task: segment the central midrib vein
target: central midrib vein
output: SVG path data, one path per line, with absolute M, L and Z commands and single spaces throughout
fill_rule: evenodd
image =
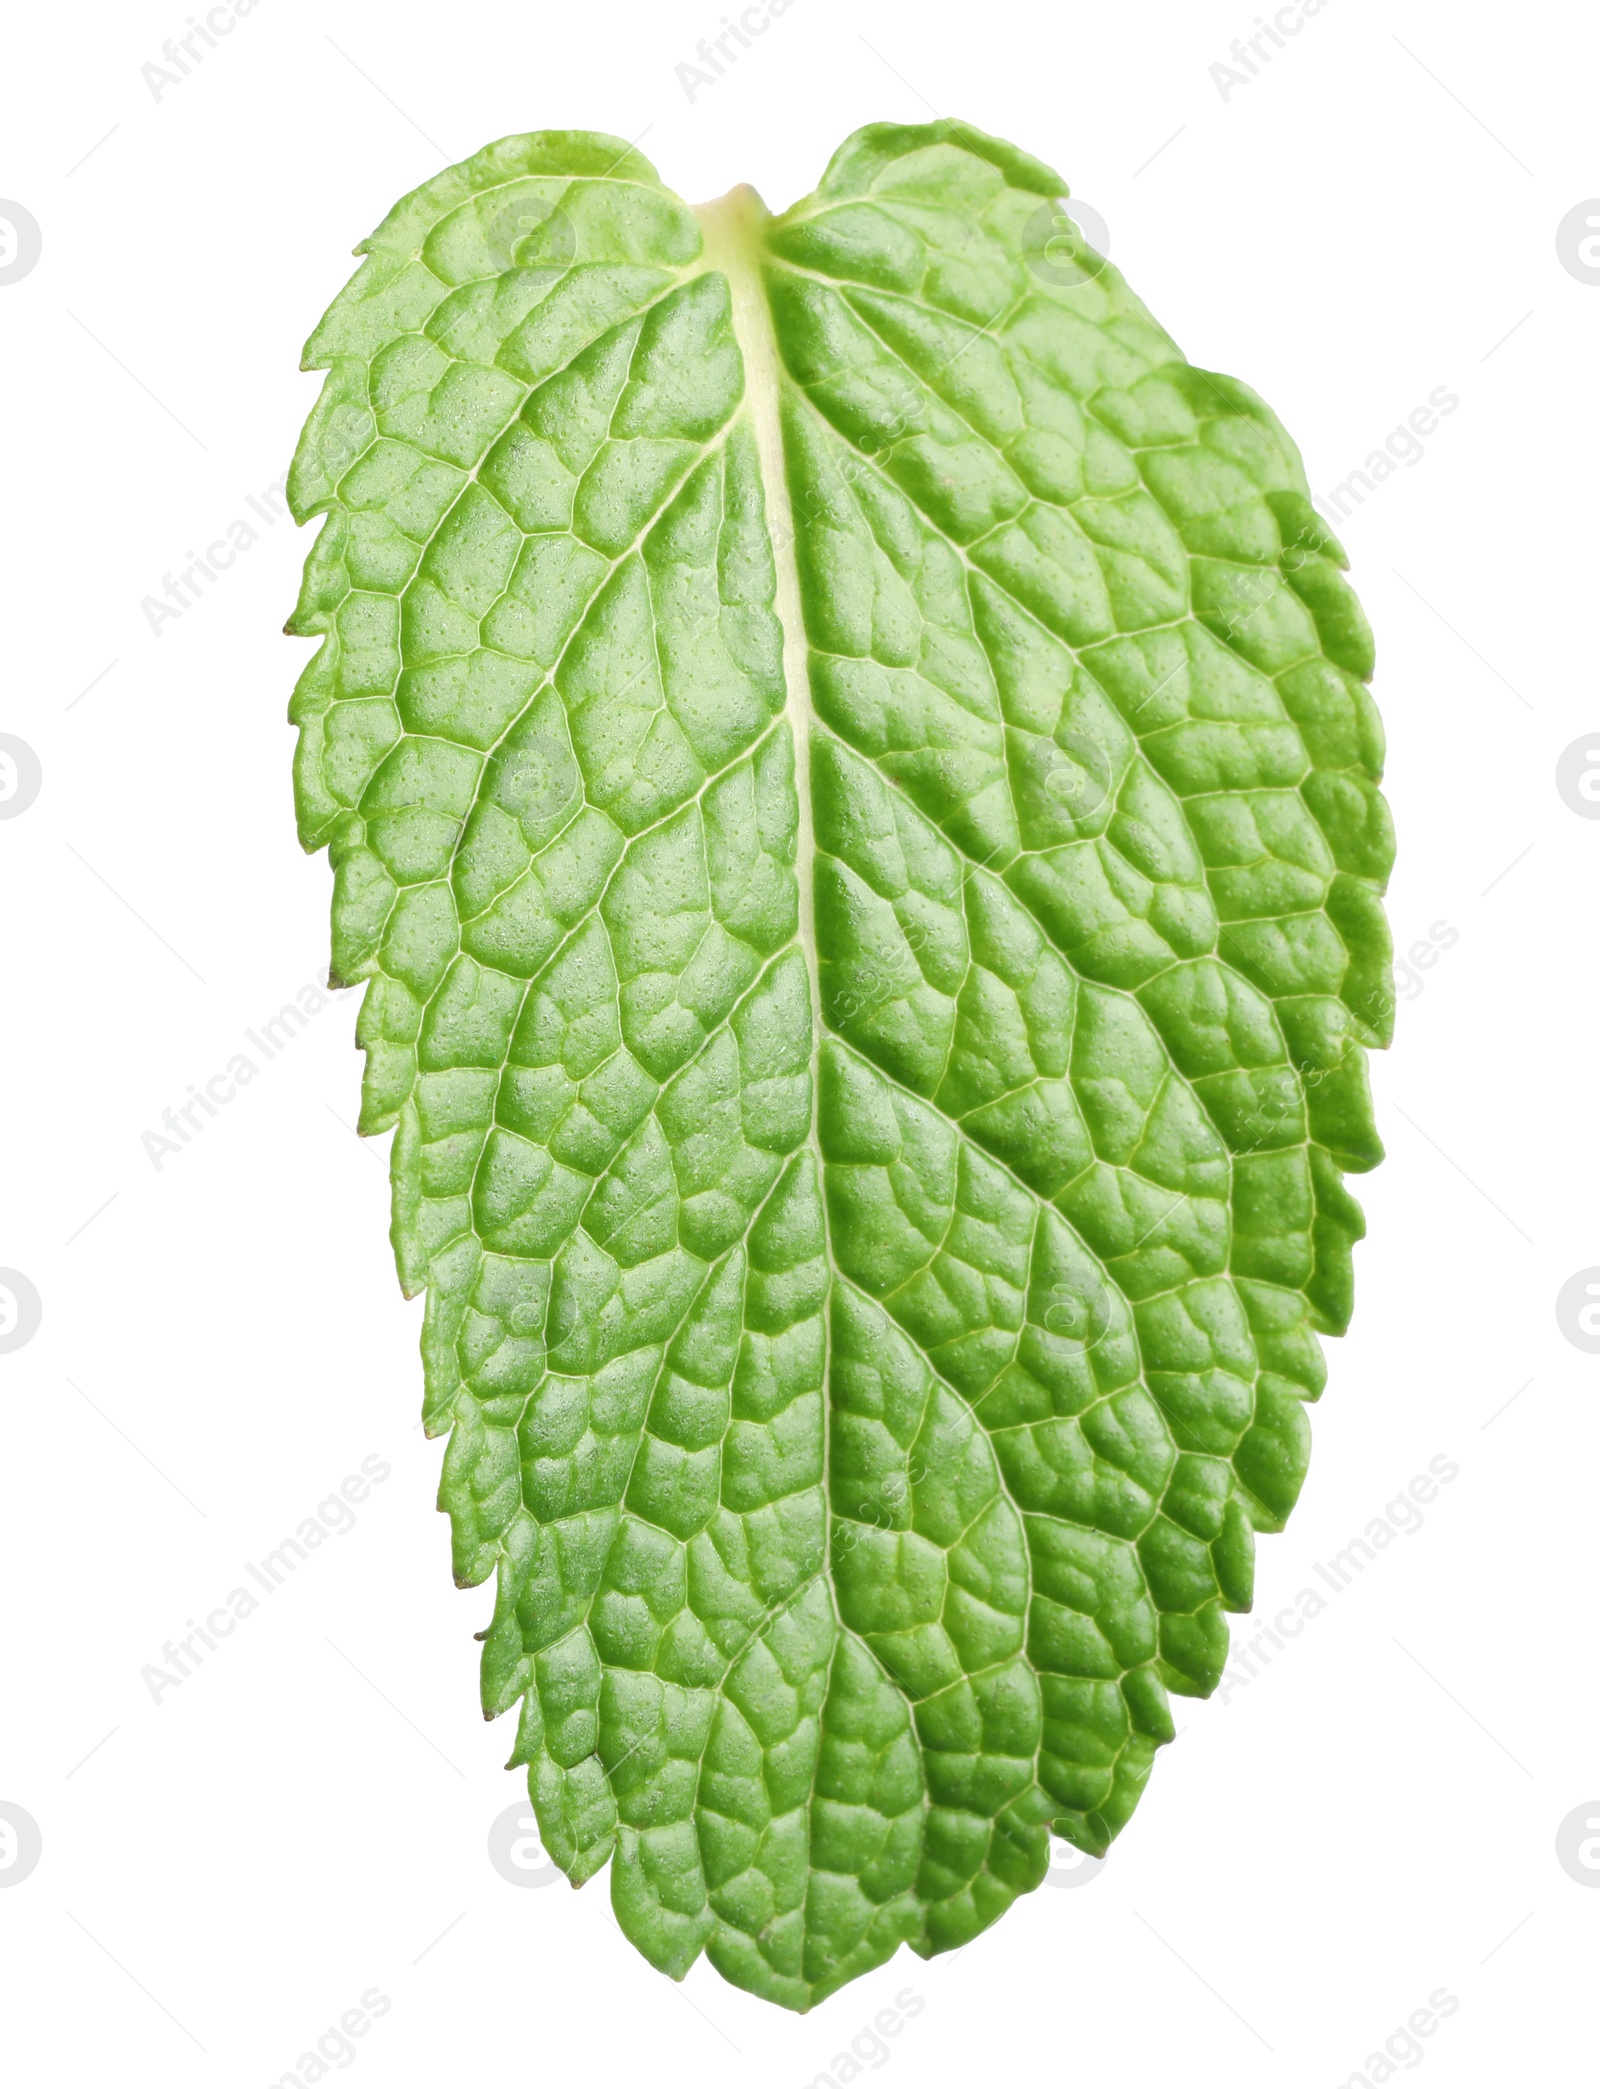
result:
M 744 407 L 756 445 L 768 531 L 777 570 L 774 607 L 783 632 L 784 713 L 793 742 L 797 806 L 796 871 L 798 890 L 798 937 L 809 981 L 813 1029 L 813 1089 L 816 1081 L 816 1058 L 824 1033 L 814 925 L 814 839 L 809 774 L 811 720 L 807 647 L 800 594 L 793 515 L 784 463 L 780 410 L 781 365 L 777 341 L 760 274 L 760 232 L 770 215 L 755 188 L 742 184 L 718 200 L 695 208 L 704 238 L 704 267 L 724 273 L 730 286 L 733 330 L 745 371 Z
M 811 715 L 808 654 L 799 584 L 794 519 L 785 469 L 780 408 L 782 365 L 760 271 L 761 231 L 771 216 L 755 188 L 743 183 L 722 198 L 694 209 L 704 237 L 703 266 L 723 272 L 730 286 L 732 325 L 745 373 L 744 401 L 757 451 L 767 529 L 775 563 L 774 608 L 781 624 L 786 719 L 792 739 L 796 804 L 797 936 L 808 980 L 812 1022 L 810 1146 L 816 1168 L 831 1292 L 838 1280 L 824 1190 L 820 1127 L 820 1054 L 825 1034 L 814 922 L 815 843 L 810 780 Z M 825 1502 L 824 1575 L 836 1627 L 822 1695 L 825 1704 L 844 1630 L 834 1583 L 831 1511 L 826 1498 L 831 1464 L 832 1296 L 824 1315 L 821 1467 Z M 820 1752 L 814 1761 L 807 1804 L 808 1850 L 802 1921 L 808 1920 L 812 1869 L 809 1857 L 809 1818 L 815 1801 Z

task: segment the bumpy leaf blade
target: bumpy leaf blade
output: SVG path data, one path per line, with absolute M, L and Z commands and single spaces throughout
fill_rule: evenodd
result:
M 462 1585 L 497 1579 L 482 1665 L 485 1712 L 511 1710 L 546 1845 L 577 1883 L 609 1861 L 618 1920 L 654 1964 L 680 1977 L 702 1950 L 739 1985 L 802 2009 L 907 1943 L 924 1955 L 963 1943 L 1041 1879 L 1050 1829 L 1097 1853 L 1125 1823 L 1171 1725 L 1167 1693 L 1206 1694 L 1226 1660 L 1226 1611 L 1249 1607 L 1254 1531 L 1280 1527 L 1302 1482 L 1322 1332 L 1345 1327 L 1360 1218 L 1341 1177 L 1379 1159 L 1364 1069 L 1391 1016 L 1381 890 L 1391 857 L 1367 630 L 1281 425 L 1244 385 L 1195 369 L 1053 206 L 1059 178 L 1016 150 L 953 122 L 859 132 L 806 201 L 772 220 L 749 190 L 693 214 L 618 140 L 557 132 L 504 140 L 399 204 L 306 350 L 329 375 L 289 481 L 299 519 L 327 512 L 290 630 L 324 639 L 295 693 L 301 838 L 335 862 L 334 978 L 365 982 L 363 1130 L 393 1129 L 394 1245 L 407 1292 L 424 1291 L 427 1427 L 449 1435 L 442 1486 Z

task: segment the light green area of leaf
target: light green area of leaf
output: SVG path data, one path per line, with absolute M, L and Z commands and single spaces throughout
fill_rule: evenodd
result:
M 507 138 L 402 201 L 311 338 L 305 364 L 329 373 L 289 479 L 296 516 L 326 515 L 289 630 L 323 640 L 294 694 L 300 836 L 334 862 L 334 978 L 363 982 L 364 1131 L 393 1130 L 393 1241 L 407 1292 L 425 1291 L 426 1424 L 449 1437 L 442 1484 L 460 1584 L 496 1583 L 481 1672 L 486 1713 L 511 1711 L 546 1846 L 576 1883 L 609 1864 L 618 1921 L 654 1965 L 680 1977 L 703 1950 L 730 1981 L 802 2010 L 906 1944 L 925 1955 L 964 1943 L 1043 1877 L 1050 1829 L 1098 1854 L 1128 1819 L 1171 1724 L 1168 1695 L 1210 1692 L 1251 1589 L 1254 1532 L 1280 1528 L 1302 1484 L 1323 1333 L 1345 1328 L 1360 1217 L 1342 1178 L 1379 1160 L 1364 1060 L 1390 1029 L 1389 947 L 1379 901 L 1391 854 L 1367 628 L 1285 430 L 1244 384 L 1196 369 L 1051 204 L 1060 180 L 1014 148 L 944 122 L 859 132 L 810 198 L 773 220 L 749 190 L 694 214 L 620 141 L 576 132 Z

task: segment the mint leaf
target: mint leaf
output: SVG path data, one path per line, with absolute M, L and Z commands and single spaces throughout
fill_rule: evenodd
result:
M 334 862 L 333 978 L 365 982 L 363 1130 L 393 1129 L 394 1242 L 406 1291 L 425 1291 L 426 1426 L 449 1437 L 442 1486 L 461 1585 L 497 1581 L 481 1674 L 486 1714 L 520 1708 L 517 1741 L 549 1852 L 577 1883 L 609 1862 L 618 1920 L 653 1964 L 679 1977 L 701 1952 L 742 1987 L 801 2010 L 906 1944 L 925 1955 L 964 1943 L 1042 1878 L 1050 1829 L 1097 1854 L 1126 1822 L 1171 1725 L 1168 1695 L 1210 1692 L 1251 1589 L 1254 1532 L 1280 1528 L 1302 1484 L 1323 1333 L 1345 1328 L 1360 1217 L 1342 1178 L 1379 1160 L 1364 1063 L 1392 1018 L 1381 891 L 1391 856 L 1367 629 L 1285 431 L 1245 385 L 1194 368 L 1054 206 L 1063 184 L 1038 162 L 959 123 L 860 131 L 807 200 L 773 220 L 748 189 L 694 214 L 618 140 L 573 132 L 507 138 L 402 201 L 311 338 L 305 364 L 330 372 L 289 479 L 297 517 L 326 513 L 289 631 L 323 639 L 294 696 L 300 833 Z

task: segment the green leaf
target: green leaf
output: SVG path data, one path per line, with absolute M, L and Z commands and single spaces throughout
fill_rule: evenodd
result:
M 289 479 L 297 517 L 326 513 L 289 630 L 323 639 L 294 696 L 300 833 L 334 861 L 333 978 L 365 982 L 363 1130 L 393 1129 L 393 1240 L 407 1293 L 425 1292 L 426 1425 L 449 1436 L 442 1485 L 461 1585 L 497 1581 L 481 1672 L 486 1714 L 512 1710 L 544 1841 L 575 1883 L 609 1863 L 617 1919 L 652 1964 L 680 1977 L 702 1951 L 735 1984 L 802 2010 L 906 1944 L 925 1955 L 964 1943 L 1043 1877 L 1050 1830 L 1098 1854 L 1128 1819 L 1171 1724 L 1168 1693 L 1208 1694 L 1251 1591 L 1254 1532 L 1280 1528 L 1302 1484 L 1323 1333 L 1345 1328 L 1360 1217 L 1342 1178 L 1379 1160 L 1364 1059 L 1390 1032 L 1389 947 L 1379 901 L 1391 854 L 1367 628 L 1286 432 L 1248 387 L 1193 367 L 1058 209 L 1055 174 L 960 123 L 862 130 L 809 198 L 774 220 L 749 189 L 693 213 L 619 140 L 572 132 L 507 138 L 402 201 L 311 338 L 305 364 L 330 372 Z

